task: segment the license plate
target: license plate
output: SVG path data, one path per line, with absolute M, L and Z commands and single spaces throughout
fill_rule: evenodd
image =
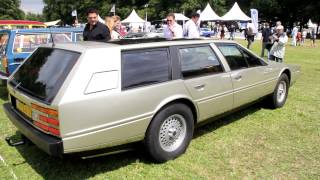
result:
M 32 118 L 32 112 L 31 107 L 23 103 L 18 100 L 16 100 L 16 105 L 18 110 L 20 111 L 25 115 L 30 118 Z

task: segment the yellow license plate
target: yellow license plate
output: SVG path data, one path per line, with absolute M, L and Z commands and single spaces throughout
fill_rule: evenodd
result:
M 32 118 L 32 112 L 31 107 L 30 107 L 27 105 L 23 103 L 18 100 L 16 100 L 16 105 L 18 110 L 25 114 L 27 117 Z

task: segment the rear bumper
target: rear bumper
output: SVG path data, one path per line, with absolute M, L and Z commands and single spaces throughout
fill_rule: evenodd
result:
M 7 103 L 3 105 L 4 110 L 10 120 L 19 130 L 24 136 L 34 143 L 34 144 L 47 153 L 52 156 L 58 157 L 62 157 L 63 153 L 63 145 L 62 140 L 43 133 L 38 130 L 32 126 L 22 117 L 13 109 L 10 103 Z

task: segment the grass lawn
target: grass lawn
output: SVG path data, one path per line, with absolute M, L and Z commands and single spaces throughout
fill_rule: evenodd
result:
M 148 159 L 143 151 L 136 151 L 109 156 L 85 160 L 75 159 L 67 159 L 63 160 L 51 158 L 34 146 L 9 147 L 3 139 L 8 136 L 16 136 L 17 132 L 15 127 L 11 124 L 5 115 L 2 108 L 0 108 L 0 179 L 136 179 L 164 179 L 240 179 L 320 179 L 320 66 L 320 48 L 296 47 L 287 46 L 287 52 L 285 60 L 288 63 L 300 64 L 302 68 L 302 74 L 295 85 L 291 88 L 287 103 L 283 108 L 275 110 L 266 109 L 260 104 L 256 104 L 242 111 L 216 121 L 196 130 L 195 135 L 186 153 L 177 159 L 163 164 L 154 164 Z M 4 89 L 0 89 L 0 105 L 7 101 Z M 256 41 L 253 46 L 253 51 L 260 53 L 260 42 Z

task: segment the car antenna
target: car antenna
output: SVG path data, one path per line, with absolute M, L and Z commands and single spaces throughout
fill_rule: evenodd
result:
M 56 47 L 55 46 L 55 44 L 52 31 L 51 32 L 51 27 L 49 27 L 49 30 L 52 42 L 52 48 Z

